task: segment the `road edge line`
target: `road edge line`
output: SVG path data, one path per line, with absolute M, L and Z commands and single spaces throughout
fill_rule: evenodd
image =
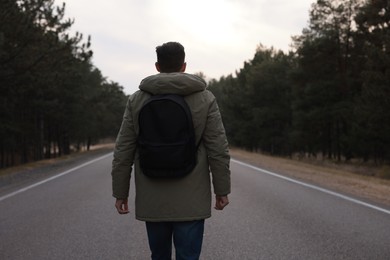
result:
M 111 156 L 114 153 L 112 152 L 109 153 L 94 159 L 86 162 L 78 166 L 77 166 L 65 171 L 43 180 L 25 187 L 0 197 L 0 202 L 16 195 L 24 192 L 31 189 L 58 178 L 68 174 L 74 171 L 94 163 L 107 157 Z
M 328 194 L 354 203 L 357 204 L 382 212 L 390 215 L 390 210 L 385 209 L 362 201 L 330 190 L 321 187 L 296 180 L 292 178 L 281 175 L 261 168 L 240 161 L 235 159 L 231 159 L 231 161 L 235 163 L 240 165 L 245 166 L 254 170 L 259 171 L 272 176 L 297 184 Z

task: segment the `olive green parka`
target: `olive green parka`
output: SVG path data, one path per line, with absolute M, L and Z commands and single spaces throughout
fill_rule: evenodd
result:
M 206 82 L 198 76 L 185 73 L 161 73 L 145 78 L 141 83 L 138 91 L 129 97 L 120 130 L 117 137 L 112 166 L 112 179 L 113 197 L 121 199 L 128 198 L 132 169 L 134 163 L 135 171 L 135 186 L 136 190 L 135 207 L 136 219 L 144 221 L 188 221 L 209 218 L 211 214 L 212 188 L 216 195 L 226 195 L 230 193 L 230 173 L 229 166 L 230 158 L 228 150 L 228 144 L 217 103 L 213 94 L 206 89 Z M 138 114 L 144 102 L 153 94 L 178 94 L 184 96 L 191 110 L 195 132 L 196 142 L 200 144 L 198 148 L 196 168 L 188 175 L 179 179 L 155 179 L 147 177 L 143 174 L 139 164 L 139 156 L 137 150 L 137 139 L 139 131 Z

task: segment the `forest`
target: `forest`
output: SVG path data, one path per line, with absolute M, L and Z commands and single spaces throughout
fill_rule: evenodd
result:
M 319 157 L 339 161 L 356 160 L 381 164 L 390 164 L 390 4 L 388 0 L 318 0 L 310 6 L 308 24 L 301 34 L 291 37 L 291 51 L 285 52 L 259 44 L 253 58 L 247 61 L 233 74 L 210 80 L 209 88 L 217 97 L 230 145 L 245 149 L 280 156 L 292 156 Z M 108 80 L 92 62 L 91 39 L 81 33 L 69 34 L 74 20 L 65 18 L 65 4 L 56 7 L 53 0 L 0 0 L 0 168 L 63 155 L 79 150 L 108 137 L 115 137 L 119 128 L 127 97 L 118 83 Z
M 318 0 L 311 5 L 308 24 L 301 34 L 292 37 L 291 49 L 288 53 L 259 45 L 253 59 L 245 62 L 242 68 L 236 71 L 235 75 L 224 76 L 217 80 L 211 80 L 209 87 L 218 100 L 230 144 L 247 150 L 282 156 L 319 157 L 336 161 L 345 161 L 357 160 L 364 163 L 369 161 L 378 164 L 389 164 L 390 158 L 390 2 L 386 0 L 343 0 Z
M 65 4 L 56 7 L 53 0 L 1 0 L 0 5 L 0 116 L 1 120 L 0 131 L 0 168 L 2 168 L 38 160 L 66 155 L 83 148 L 89 149 L 90 145 L 105 137 L 115 137 L 119 129 L 127 98 L 121 86 L 114 82 L 108 80 L 102 75 L 101 71 L 91 63 L 92 54 L 90 37 L 85 37 L 80 32 L 70 36 L 69 30 L 75 20 L 65 18 Z

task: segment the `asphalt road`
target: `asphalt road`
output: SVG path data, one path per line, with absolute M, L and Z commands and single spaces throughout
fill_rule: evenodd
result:
M 343 197 L 284 179 L 262 172 L 256 168 L 232 162 L 232 193 L 230 197 L 230 205 L 222 212 L 213 211 L 213 216 L 206 221 L 203 249 L 201 259 L 223 260 L 236 259 L 314 259 L 363 259 L 390 260 L 390 210 L 356 202 L 353 198 Z M 112 155 L 110 154 L 91 162 L 75 166 L 36 180 L 32 180 L 0 189 L 0 259 L 40 259 L 107 259 L 111 260 L 134 259 L 150 259 L 144 223 L 135 220 L 133 211 L 124 217 L 117 214 L 114 208 L 114 200 L 111 196 L 110 170 Z M 134 188 L 132 184 L 131 203 L 134 198 Z

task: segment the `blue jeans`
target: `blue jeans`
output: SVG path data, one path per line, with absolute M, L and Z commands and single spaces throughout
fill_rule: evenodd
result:
M 149 243 L 152 254 L 152 260 L 171 260 L 172 254 L 172 238 L 175 247 L 176 255 L 176 260 L 198 260 L 201 252 L 204 228 L 204 220 L 198 220 L 196 221 L 172 222 L 146 222 L 146 225 Z

